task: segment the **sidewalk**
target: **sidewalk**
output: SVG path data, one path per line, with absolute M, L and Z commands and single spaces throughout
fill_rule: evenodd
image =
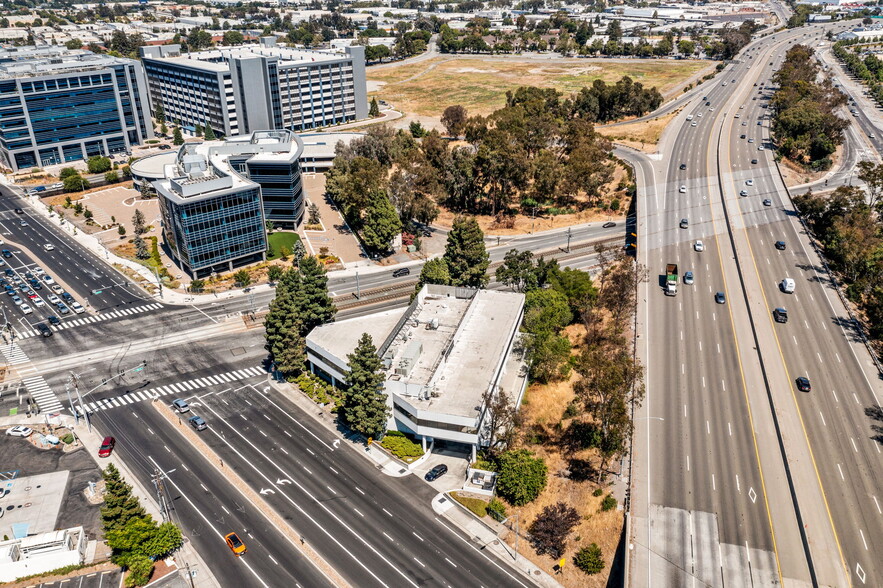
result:
M 191 578 L 194 588 L 220 588 L 221 585 L 214 576 L 211 569 L 201 558 L 185 535 L 185 542 L 172 558 L 181 570 L 191 569 L 197 572 L 196 576 Z M 146 511 L 157 521 L 163 520 L 155 500 L 155 493 L 149 491 L 123 462 L 115 454 L 96 464 L 102 469 L 110 462 L 115 465 L 127 483 L 132 486 L 134 495 L 138 497 Z M 79 425 L 75 424 L 75 417 L 60 414 L 58 421 L 72 430 L 89 455 L 96 456 L 103 438 L 93 426 L 91 432 L 82 418 Z M 32 426 L 38 422 L 44 422 L 42 415 L 29 419 L 24 415 L 0 417 L 0 428 L 18 425 Z

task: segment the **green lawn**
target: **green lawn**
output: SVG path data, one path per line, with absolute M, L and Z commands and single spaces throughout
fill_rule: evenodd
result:
M 299 241 L 300 237 L 297 233 L 289 232 L 275 232 L 268 235 L 268 239 L 270 250 L 268 251 L 267 260 L 273 260 L 281 258 L 281 251 L 283 247 L 287 248 L 290 255 L 295 242 Z

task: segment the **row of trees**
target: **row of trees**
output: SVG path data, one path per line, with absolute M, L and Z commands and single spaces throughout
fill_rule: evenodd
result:
M 105 484 L 104 505 L 101 509 L 101 517 L 107 544 L 112 550 L 112 562 L 130 571 L 124 582 L 128 588 L 147 585 L 153 572 L 154 561 L 168 556 L 178 549 L 183 542 L 181 531 L 173 522 L 159 524 L 145 511 L 137 497 L 133 495 L 131 486 L 125 482 L 116 467 L 112 463 L 102 472 Z
M 867 87 L 870 94 L 878 104 L 883 104 L 883 62 L 873 53 L 869 54 L 863 59 L 855 53 L 859 39 L 854 40 L 838 41 L 833 48 L 834 54 L 849 72 L 863 81 Z M 879 37 L 876 42 L 881 42 Z
M 819 170 L 828 169 L 832 164 L 830 156 L 843 141 L 843 133 L 849 122 L 836 115 L 835 111 L 846 103 L 846 97 L 834 87 L 828 78 L 819 81 L 819 66 L 810 47 L 803 45 L 795 45 L 788 50 L 783 64 L 772 78 L 778 87 L 771 100 L 772 118 L 772 133 L 780 154 L 802 165 Z

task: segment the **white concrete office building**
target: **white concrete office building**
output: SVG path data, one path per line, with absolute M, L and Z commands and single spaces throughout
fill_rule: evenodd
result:
M 338 386 L 346 386 L 348 354 L 352 353 L 363 332 L 371 335 L 386 369 L 385 392 L 393 412 L 387 428 L 412 434 L 424 442 L 439 440 L 469 445 L 474 458 L 476 449 L 490 442 L 488 411 L 482 400 L 486 391 L 507 395 L 515 407 L 519 406 L 527 384 L 527 369 L 518 342 L 525 297 L 519 293 L 426 285 L 407 309 L 398 309 L 322 325 L 313 330 L 306 338 L 307 356 L 311 371 Z
M 227 136 L 245 134 L 259 130 L 284 130 L 300 131 L 330 126 L 368 117 L 364 47 L 348 47 L 341 51 L 313 51 L 276 46 L 274 38 L 262 38 L 260 44 L 221 48 L 182 54 L 178 45 L 144 47 L 140 49 L 154 107 L 159 103 L 163 107 L 166 119 L 191 131 L 198 125 L 211 127 L 216 134 Z

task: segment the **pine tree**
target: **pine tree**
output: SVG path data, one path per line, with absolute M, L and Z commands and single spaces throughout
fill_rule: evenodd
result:
M 402 230 L 401 220 L 385 191 L 377 191 L 371 197 L 362 220 L 363 227 L 361 233 L 365 245 L 370 249 L 381 251 L 387 251 L 392 241 Z
M 218 139 L 214 131 L 210 125 L 207 122 L 204 128 L 204 138 L 208 141 Z
M 299 267 L 301 279 L 301 289 L 298 295 L 298 313 L 303 323 L 301 334 L 304 338 L 316 326 L 329 322 L 334 316 L 337 311 L 329 294 L 327 286 L 328 280 L 325 268 L 315 256 L 308 256 L 301 260 Z
M 162 135 L 166 135 L 168 132 L 168 128 L 165 123 L 166 122 L 161 122 L 159 130 Z
M 173 134 L 173 144 L 177 146 L 183 145 L 184 141 L 183 136 L 179 127 L 175 127 Z
M 296 268 L 290 268 L 285 272 L 277 285 L 274 298 L 271 302 L 265 320 L 265 336 L 266 342 L 265 347 L 272 357 L 278 364 L 278 358 L 282 356 L 285 348 L 285 341 L 294 325 L 293 319 L 296 315 L 296 310 L 293 292 L 300 289 L 300 275 Z
M 452 284 L 456 286 L 463 286 L 477 288 L 484 288 L 490 279 L 486 272 L 489 266 L 489 257 L 484 242 L 484 235 L 475 218 L 462 216 L 456 218 L 448 235 L 444 257 L 447 263 Z
M 197 123 L 195 126 L 195 136 L 198 137 L 202 137 L 203 135 L 203 129 L 202 125 Z
M 136 208 L 132 218 L 132 222 L 134 231 L 136 235 L 140 235 L 147 231 L 145 225 L 146 221 L 143 213 L 140 209 Z
M 165 124 L 165 116 L 164 109 L 161 103 L 157 103 L 155 109 L 155 120 L 161 124 Z
M 102 473 L 105 484 L 105 504 L 101 509 L 101 516 L 105 532 L 125 527 L 130 520 L 145 516 L 145 512 L 138 499 L 132 493 L 132 487 L 125 482 L 115 466 L 111 463 Z
M 140 235 L 136 235 L 133 241 L 133 243 L 136 249 L 136 258 L 143 260 L 147 259 L 151 256 L 146 243 Z
M 379 106 L 375 96 L 370 103 L 369 112 L 369 116 L 373 118 L 379 117 L 380 113 Z
M 390 412 L 383 387 L 384 379 L 381 362 L 370 335 L 364 333 L 353 353 L 348 356 L 349 372 L 347 376 L 348 387 L 344 392 L 342 411 L 343 417 L 351 429 L 368 437 L 379 439 L 384 435 Z
M 295 241 L 291 252 L 294 258 L 293 265 L 299 265 L 302 260 L 303 260 L 307 253 L 306 249 L 301 240 Z

